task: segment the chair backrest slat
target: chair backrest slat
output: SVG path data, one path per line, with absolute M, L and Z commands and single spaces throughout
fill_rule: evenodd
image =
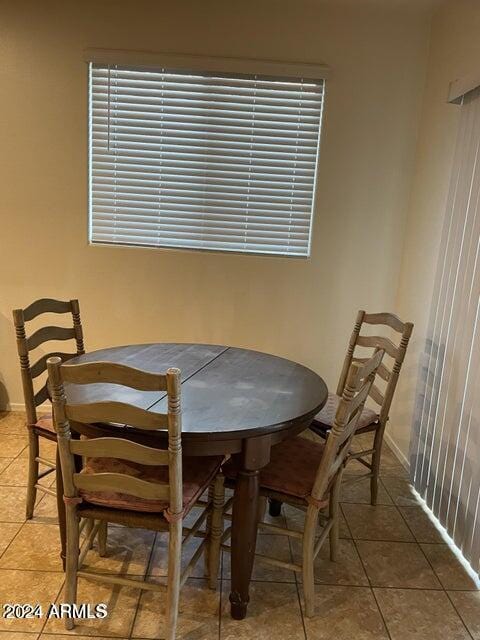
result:
M 23 389 L 28 423 L 34 425 L 37 421 L 37 407 L 48 399 L 48 393 L 45 385 L 35 393 L 33 381 L 44 373 L 46 369 L 46 362 L 50 356 L 60 356 L 63 361 L 85 352 L 78 300 L 62 301 L 51 299 L 41 299 L 34 302 L 24 309 L 17 309 L 13 311 L 13 315 L 17 344 L 17 350 L 19 355 Z M 25 323 L 33 320 L 44 313 L 71 314 L 72 320 L 72 327 L 44 327 L 39 329 L 30 336 L 27 336 Z M 44 355 L 31 367 L 29 353 L 51 340 L 66 340 L 75 339 L 76 352 L 72 354 L 54 352 L 50 352 Z
M 377 349 L 372 357 L 364 364 L 354 362 L 350 365 L 343 393 L 338 406 L 332 428 L 329 432 L 312 491 L 313 499 L 321 500 L 335 475 L 340 471 L 349 453 L 350 445 L 354 435 L 360 415 L 371 388 L 372 384 L 385 352 L 381 349 Z
M 46 384 L 42 387 L 35 393 L 34 398 L 35 406 L 39 406 L 45 402 L 49 400 L 49 394 L 47 384 Z
M 387 383 L 391 375 L 390 371 L 387 368 L 383 362 L 382 362 L 379 367 L 377 371 L 377 375 L 382 378 Z M 364 363 L 368 361 L 370 359 L 368 358 L 353 357 L 352 362 Z
M 41 357 L 30 367 L 30 374 L 33 380 L 34 379 L 39 376 L 47 370 L 47 360 L 51 357 L 59 357 L 64 362 L 69 360 L 77 355 L 76 353 L 52 352 Z
M 368 359 L 356 356 L 356 347 L 381 348 L 394 360 L 393 364 L 390 369 L 383 361 L 377 371 L 377 375 L 385 381 L 385 388 L 382 392 L 376 385 L 372 386 L 370 396 L 380 406 L 379 415 L 379 422 L 383 430 L 388 420 L 392 402 L 399 376 L 413 328 L 413 324 L 409 322 L 402 322 L 396 315 L 389 313 L 374 313 L 368 314 L 361 309 L 357 315 L 354 327 L 350 338 L 337 389 L 337 395 L 342 396 L 345 387 L 347 375 L 352 362 L 365 363 Z M 393 340 L 383 335 L 360 335 L 362 328 L 365 324 L 378 326 L 380 330 L 389 332 L 393 331 L 401 335 L 397 345 Z
M 63 341 L 75 338 L 75 332 L 73 328 L 53 326 L 46 326 L 37 330 L 27 341 L 28 350 L 31 351 L 48 341 Z
M 54 410 L 54 422 L 57 431 L 65 495 L 69 497 L 76 497 L 79 490 L 124 493 L 140 498 L 168 501 L 170 513 L 181 515 L 183 507 L 180 390 L 181 375 L 179 369 L 170 369 L 164 374 L 154 374 L 125 366 L 104 362 L 80 364 L 62 364 L 60 358 L 50 358 L 47 363 Z M 77 404 L 68 404 L 64 387 L 65 382 L 80 384 L 95 384 L 99 382 L 110 384 L 120 384 L 131 389 L 166 390 L 168 399 L 168 414 L 153 413 L 133 405 L 112 401 Z M 120 437 L 97 438 L 81 441 L 71 440 L 70 422 L 91 424 L 95 422 L 120 423 L 144 430 L 168 428 L 168 451 L 150 448 Z M 87 457 L 120 459 L 144 465 L 168 465 L 168 483 L 157 483 L 118 472 L 107 473 L 101 472 L 75 473 L 74 455 Z
M 370 396 L 381 408 L 385 400 L 384 396 L 381 392 L 379 388 L 374 384 L 373 383 L 370 389 Z
M 84 404 L 77 404 L 67 405 L 65 409 L 66 417 L 70 420 L 82 423 L 89 424 L 107 422 L 132 425 L 138 428 L 152 430 L 168 428 L 168 415 L 151 412 L 135 406 L 115 401 L 109 401 L 107 402 L 99 402 Z
M 62 314 L 71 312 L 71 301 L 62 301 L 51 299 L 40 299 L 35 301 L 23 310 L 24 321 L 31 321 L 39 315 L 46 313 Z
M 169 456 L 168 451 L 155 449 L 141 444 L 118 438 L 112 437 L 101 437 L 99 438 L 84 440 L 71 440 L 70 445 L 70 449 L 73 454 L 88 457 L 111 457 L 130 461 L 139 464 L 161 466 L 167 466 L 169 463 Z
M 337 443 L 340 448 L 345 441 L 349 438 L 356 425 L 358 421 L 358 412 L 355 412 L 345 426 L 342 432 L 338 437 Z M 368 391 L 367 393 L 366 395 L 368 395 Z
M 332 478 L 334 478 L 344 465 L 344 458 L 341 456 L 337 456 L 334 460 L 329 470 L 328 480 L 331 481 Z M 347 440 L 346 436 L 343 441 Z M 347 436 L 347 434 L 344 435 Z
M 408 323 L 404 323 L 395 315 L 391 313 L 384 312 L 382 313 L 373 313 L 371 314 L 365 313 L 363 317 L 363 322 L 373 325 L 384 325 L 388 326 L 397 332 L 402 334 L 406 331 Z
M 78 384 L 107 383 L 116 384 L 144 391 L 166 391 L 167 380 L 166 376 L 147 372 L 121 364 L 100 362 L 92 362 L 79 365 L 71 365 L 63 370 L 63 381 Z
M 90 474 L 78 473 L 73 474 L 73 483 L 77 489 L 82 489 L 86 491 L 96 491 L 122 493 L 145 499 L 167 501 L 170 499 L 170 488 L 168 484 L 163 485 L 146 481 L 135 477 L 120 473 L 107 473 Z
M 376 346 L 380 347 L 385 350 L 386 353 L 395 359 L 398 355 L 398 350 L 394 343 L 390 339 L 380 336 L 364 336 L 360 335 L 357 340 L 357 345 L 359 346 L 375 348 Z

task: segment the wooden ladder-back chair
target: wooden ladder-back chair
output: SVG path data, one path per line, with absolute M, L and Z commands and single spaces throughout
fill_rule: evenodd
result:
M 62 301 L 51 299 L 39 299 L 24 309 L 13 310 L 13 315 L 21 373 L 29 437 L 29 459 L 26 510 L 27 519 L 32 518 L 38 490 L 55 496 L 55 492 L 39 483 L 40 479 L 55 470 L 55 462 L 39 456 L 39 436 L 53 441 L 57 439 L 51 414 L 39 416 L 37 410 L 39 406 L 49 400 L 46 378 L 36 391 L 34 380 L 46 373 L 48 357 L 57 356 L 64 361 L 85 352 L 78 300 Z M 72 327 L 43 326 L 27 337 L 25 324 L 46 313 L 51 314 L 71 314 L 72 320 Z M 31 366 L 30 361 L 30 353 L 50 341 L 63 341 L 66 340 L 75 340 L 75 353 L 50 352 L 43 355 Z M 47 469 L 39 473 L 39 464 L 44 465 Z
M 377 313 L 369 314 L 361 309 L 358 313 L 341 372 L 336 394 L 330 394 L 326 405 L 315 418 L 311 426 L 313 431 L 325 439 L 332 427 L 335 411 L 344 390 L 348 373 L 352 362 L 365 362 L 367 358 L 358 356 L 358 347 L 370 348 L 381 347 L 393 361 L 391 369 L 383 361 L 376 375 L 385 382 L 383 393 L 376 384 L 372 384 L 369 395 L 374 404 L 378 407 L 377 411 L 366 406 L 359 418 L 356 435 L 374 432 L 373 447 L 349 454 L 349 460 L 357 460 L 368 469 L 368 473 L 355 476 L 354 480 L 370 477 L 371 504 L 375 505 L 377 501 L 378 485 L 383 438 L 399 376 L 413 329 L 413 323 L 403 322 L 395 315 L 390 313 Z M 384 335 L 361 335 L 361 331 L 365 324 L 383 328 L 383 333 L 391 330 L 400 337 L 395 342 Z
M 290 530 L 277 525 L 260 522 L 258 530 L 273 534 L 284 534 L 302 541 L 302 564 L 286 562 L 268 556 L 256 554 L 256 560 L 278 567 L 302 573 L 306 616 L 314 616 L 314 561 L 328 536 L 330 540 L 330 558 L 335 561 L 338 551 L 339 527 L 339 494 L 342 475 L 352 439 L 366 399 L 371 389 L 376 372 L 381 365 L 384 351 L 379 348 L 372 358 L 363 363 L 352 363 L 347 373 L 341 398 L 338 405 L 333 424 L 325 443 L 308 440 L 299 436 L 272 447 L 270 463 L 260 471 L 260 496 L 289 504 L 306 512 L 303 531 Z M 234 485 L 237 473 L 237 458 L 233 458 L 223 467 L 228 487 Z M 321 535 L 316 538 L 318 522 L 322 525 Z
M 63 479 L 67 540 L 65 602 L 73 605 L 76 599 L 78 577 L 154 591 L 164 590 L 164 586 L 151 582 L 81 570 L 84 557 L 98 533 L 100 555 L 105 555 L 107 523 L 111 522 L 126 526 L 169 532 L 169 547 L 166 610 L 167 614 L 167 640 L 175 639 L 180 589 L 204 551 L 208 550 L 208 566 L 209 586 L 216 589 L 222 531 L 224 498 L 223 477 L 219 472 L 223 460 L 222 456 L 187 458 L 182 456 L 181 431 L 181 386 L 179 369 L 170 369 L 164 374 L 155 374 L 113 363 L 62 364 L 60 358 L 49 358 L 48 369 Z M 168 414 L 154 413 L 136 406 L 114 401 L 70 404 L 65 395 L 64 384 L 90 384 L 99 382 L 121 385 L 128 388 L 146 391 L 166 391 L 168 399 Z M 100 422 L 126 424 L 139 430 L 168 430 L 168 451 L 150 447 L 119 437 L 102 437 L 83 440 L 72 439 L 70 427 L 76 423 L 91 424 Z M 181 569 L 182 545 L 196 535 L 204 538 L 182 574 Z M 94 524 L 81 549 L 79 543 L 79 518 L 90 519 Z M 193 506 L 202 506 L 202 512 L 190 529 L 183 526 L 183 519 Z M 73 619 L 66 619 L 67 630 L 74 626 Z M 84 468 L 78 471 L 78 460 L 85 460 Z M 209 499 L 201 501 L 200 497 L 207 489 Z M 199 531 L 205 521 L 207 532 Z

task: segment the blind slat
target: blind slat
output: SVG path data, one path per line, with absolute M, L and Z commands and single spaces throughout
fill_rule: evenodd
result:
M 172 211 L 165 211 L 159 219 L 156 215 L 134 215 L 117 213 L 115 223 L 116 228 L 129 225 L 148 228 L 154 225 L 161 226 L 189 225 L 193 227 L 205 225 L 209 227 L 226 228 L 233 227 L 237 228 L 241 226 L 242 220 L 240 216 L 232 216 L 227 223 L 218 215 L 211 214 L 206 218 L 185 213 Z M 260 229 L 265 231 L 270 229 L 274 232 L 287 232 L 292 234 L 303 233 L 308 233 L 308 221 L 300 218 L 295 218 L 288 221 L 269 216 L 263 218 L 259 217 L 248 223 L 248 228 L 253 230 Z M 111 222 L 109 214 L 99 212 L 95 221 L 96 225 L 105 226 Z
M 287 221 L 294 212 L 281 207 L 273 208 L 264 207 L 262 210 L 258 205 L 247 210 L 240 206 L 211 205 L 200 209 L 196 203 L 170 201 L 163 203 L 162 210 L 184 210 L 197 211 L 199 215 L 207 216 L 211 212 L 219 212 L 223 211 L 227 214 L 235 214 L 242 213 L 246 223 L 247 219 L 260 213 L 269 214 L 273 212 L 278 213 L 283 213 Z M 97 209 L 102 211 L 111 213 L 113 219 L 116 211 L 125 213 L 129 211 L 133 213 L 150 211 L 151 212 L 158 212 L 159 206 L 150 207 L 146 204 L 140 207 L 138 203 L 134 205 L 129 203 L 111 205 L 104 199 L 98 197 L 95 203 Z M 308 210 L 304 210 L 303 214 L 306 219 L 310 220 L 310 216 Z
M 209 191 L 222 191 L 226 188 L 234 186 L 240 191 L 252 190 L 261 193 L 267 193 L 280 194 L 291 189 L 291 182 L 285 180 L 274 184 L 270 181 L 257 179 L 254 187 L 250 187 L 248 177 L 243 179 L 226 178 L 219 176 L 200 176 L 193 173 L 186 175 L 171 174 L 167 175 L 163 174 L 162 187 L 174 186 L 178 189 L 185 189 L 189 190 L 193 187 L 208 187 Z M 134 172 L 117 171 L 114 175 L 107 171 L 93 169 L 92 179 L 97 184 L 109 188 L 114 181 L 114 190 L 117 184 L 126 188 L 135 187 L 139 193 L 144 190 L 159 192 L 158 180 L 154 175 L 150 176 L 143 174 L 139 175 Z M 308 194 L 313 180 L 309 181 L 295 180 L 297 194 Z M 303 185 L 305 189 L 301 190 Z
M 159 151 L 146 148 L 140 149 L 114 148 L 110 150 L 109 156 L 115 155 L 115 161 L 124 158 L 137 158 L 142 160 L 146 159 L 150 161 L 159 158 L 172 164 L 181 163 L 189 167 L 191 162 L 194 166 L 203 165 L 207 162 L 220 166 L 227 164 L 234 166 L 243 164 L 250 168 L 263 168 L 267 167 L 276 168 L 288 168 L 290 172 L 298 168 L 314 171 L 314 164 L 306 159 L 296 159 L 295 156 L 281 157 L 277 154 L 265 152 L 262 157 L 258 152 L 253 163 L 252 158 L 248 152 L 237 150 L 222 150 L 222 154 L 213 150 L 194 153 L 193 151 L 169 151 L 160 156 Z M 94 145 L 91 150 L 96 154 L 98 150 L 103 151 L 107 149 L 100 147 Z
M 238 180 L 244 181 L 248 179 L 249 174 L 255 175 L 257 182 L 268 180 L 268 182 L 276 181 L 284 184 L 289 181 L 313 183 L 313 170 L 296 168 L 294 176 L 288 174 L 288 169 L 281 167 L 269 168 L 266 172 L 264 167 L 248 167 L 230 164 L 226 169 L 222 164 L 218 167 L 209 164 L 208 170 L 197 166 L 186 166 L 181 162 L 165 167 L 163 160 L 149 159 L 147 165 L 146 160 L 131 158 L 125 159 L 117 158 L 113 161 L 104 155 L 91 163 L 92 173 L 99 172 L 106 174 L 113 171 L 115 178 L 125 175 L 134 176 L 151 180 L 154 175 L 158 184 L 158 170 L 162 167 L 162 176 L 184 179 L 201 175 L 211 179 Z

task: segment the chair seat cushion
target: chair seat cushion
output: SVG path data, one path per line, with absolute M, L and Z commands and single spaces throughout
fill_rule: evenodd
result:
M 328 393 L 328 398 L 326 403 L 320 412 L 314 417 L 314 424 L 319 423 L 327 427 L 332 427 L 338 407 L 341 398 L 337 395 L 332 393 Z M 364 407 L 359 417 L 357 424 L 357 430 L 378 422 L 379 415 L 371 409 Z
M 211 482 L 219 470 L 223 461 L 223 457 L 219 456 L 209 457 L 183 457 L 183 510 L 185 516 Z M 117 473 L 126 474 L 142 480 L 160 484 L 168 484 L 168 466 L 155 466 L 143 465 L 128 461 L 110 458 L 91 458 L 87 461 L 82 473 L 90 474 L 95 473 Z M 92 504 L 114 508 L 145 512 L 162 512 L 170 506 L 168 501 L 144 499 L 119 492 L 109 492 L 80 490 L 79 493 L 84 500 Z
M 30 426 L 44 430 L 55 434 L 55 427 L 54 427 L 52 414 L 47 414 L 49 415 L 44 415 L 39 418 L 35 424 Z
M 315 442 L 298 436 L 292 439 L 286 440 L 271 448 L 271 458 L 269 464 L 260 471 L 260 484 L 261 488 L 303 499 L 310 495 L 325 445 L 321 442 Z M 231 480 L 235 480 L 239 469 L 239 458 L 235 455 L 223 466 L 224 475 Z M 321 508 L 328 505 L 328 499 L 324 499 Z

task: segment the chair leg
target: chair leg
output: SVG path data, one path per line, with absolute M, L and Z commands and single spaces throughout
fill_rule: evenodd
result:
M 67 537 L 66 558 L 66 565 L 65 569 L 66 573 L 65 584 L 65 603 L 72 605 L 76 603 L 77 593 L 77 579 L 79 548 L 79 518 L 74 505 L 67 505 L 66 514 L 66 533 Z M 75 623 L 73 618 L 66 618 L 65 622 L 66 630 L 74 629 Z
M 381 453 L 383 441 L 383 430 L 378 430 L 375 432 L 374 445 L 373 443 L 374 452 L 372 455 L 372 470 L 371 468 L 372 475 L 370 484 L 371 496 L 371 505 L 375 506 L 377 504 L 378 488 L 378 482 L 380 469 L 381 457 Z
M 304 528 L 303 539 L 303 555 L 302 570 L 303 586 L 305 601 L 305 616 L 312 617 L 315 611 L 314 600 L 314 557 L 315 537 L 318 515 L 318 510 L 310 505 L 307 511 Z
M 330 560 L 335 562 L 338 558 L 339 536 L 339 502 L 341 486 L 341 474 L 339 474 L 336 479 L 330 492 L 329 516 L 333 522 L 329 533 L 330 551 Z
M 181 572 L 182 531 L 182 520 L 170 523 L 169 538 L 169 549 L 168 568 L 167 587 L 166 610 L 166 617 L 167 625 L 166 640 L 175 640 L 179 603 Z
M 206 545 L 204 555 L 204 573 L 205 577 L 209 577 L 209 570 L 210 564 L 209 560 L 210 554 L 210 545 Z M 207 538 L 211 536 L 212 524 L 213 513 L 213 509 L 207 515 L 205 530 L 205 534 Z M 209 485 L 208 492 L 208 496 L 207 501 L 209 505 L 214 505 L 215 480 Z
M 88 518 L 84 528 L 85 536 L 86 539 L 90 534 L 95 524 L 94 520 L 90 518 Z M 90 541 L 89 549 L 93 549 L 93 538 L 91 542 Z
M 26 518 L 30 520 L 33 516 L 37 492 L 35 486 L 38 481 L 39 468 L 39 464 L 36 459 L 39 455 L 39 437 L 31 428 L 29 431 L 29 455 L 28 472 L 27 487 L 26 510 Z
M 225 501 L 224 478 L 223 474 L 218 474 L 214 482 L 214 488 L 213 509 L 210 536 L 210 540 L 207 547 L 209 547 L 208 562 L 208 580 L 210 589 L 216 590 L 217 586 L 217 582 L 220 560 L 220 548 L 223 531 L 223 510 Z
M 269 498 L 269 515 L 273 517 L 277 517 L 281 515 L 281 512 L 282 502 L 271 498 Z
M 106 554 L 106 550 L 108 531 L 108 521 L 101 521 L 99 527 L 97 536 L 98 544 L 98 552 L 100 557 L 104 557 Z

